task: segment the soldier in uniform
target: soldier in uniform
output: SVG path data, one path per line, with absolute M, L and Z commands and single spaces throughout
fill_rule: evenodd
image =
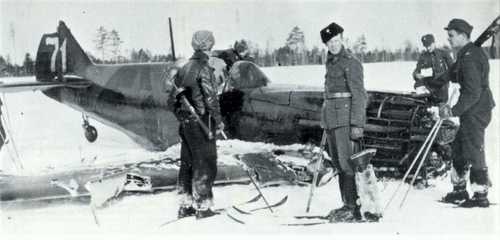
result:
M 215 138 L 209 139 L 207 133 L 203 131 L 195 117 L 189 110 L 187 106 L 180 101 L 181 94 L 186 97 L 190 105 L 194 108 L 196 113 L 215 136 L 216 127 L 221 131 L 224 126 L 221 120 L 220 109 L 218 100 L 216 80 L 212 68 L 208 65 L 209 53 L 214 44 L 214 38 L 212 32 L 203 30 L 195 32 L 192 39 L 192 46 L 195 51 L 188 63 L 181 68 L 175 77 L 175 83 L 178 91 L 171 91 L 168 102 L 169 108 L 176 116 L 180 122 L 179 133 L 181 140 L 181 164 L 178 177 L 179 193 L 182 198 L 178 213 L 179 217 L 194 215 L 198 218 L 203 218 L 216 214 L 211 209 L 213 196 L 212 188 L 217 172 L 217 155 Z
M 235 41 L 233 48 L 222 50 L 213 51 L 211 56 L 217 57 L 223 59 L 226 64 L 227 70 L 228 71 L 230 70 L 232 66 L 235 62 L 243 60 L 248 61 L 254 61 L 254 59 L 249 56 L 249 51 L 247 42 L 245 40 Z
M 460 120 L 460 127 L 452 145 L 453 151 L 453 162 L 452 177 L 453 191 L 444 196 L 443 201 L 454 203 L 460 202 L 461 207 L 489 207 L 489 202 L 487 197 L 489 184 L 488 169 L 485 159 L 484 144 L 485 130 L 491 119 L 493 109 L 495 105 L 489 85 L 489 65 L 488 58 L 481 48 L 474 45 L 470 40 L 470 35 L 473 28 L 470 24 L 461 19 L 452 19 L 446 28 L 450 45 L 458 50 L 456 64 L 450 74 L 451 81 L 456 82 L 460 85 L 460 96 L 455 106 L 444 105 L 440 106 L 440 117 L 447 118 L 454 116 L 458 116 Z M 470 199 L 466 187 L 468 174 L 471 184 L 471 188 L 474 194 Z
M 330 212 L 329 217 L 332 222 L 340 221 L 351 222 L 361 219 L 359 207 L 356 202 L 358 197 L 356 187 L 354 170 L 349 161 L 350 157 L 359 150 L 358 142 L 363 136 L 363 129 L 365 124 L 367 95 L 364 87 L 363 76 L 363 68 L 361 63 L 344 48 L 342 35 L 343 31 L 342 27 L 335 23 L 332 23 L 320 31 L 321 39 L 328 49 L 326 67 L 324 100 L 321 123 L 327 134 L 330 155 L 339 170 L 339 182 L 340 190 L 343 202 L 343 206 Z
M 6 141 L 6 135 L 5 130 L 3 126 L 3 122 L 1 116 L 2 118 L 2 112 L 1 108 L 3 105 L 3 103 L 1 99 L 0 100 L 0 139 L 0 149 L 2 148 Z
M 448 94 L 449 82 L 439 77 L 446 72 L 453 63 L 453 59 L 449 53 L 443 50 L 436 48 L 433 34 L 427 34 L 421 37 L 422 44 L 426 49 L 419 57 L 416 67 L 413 73 L 413 77 L 415 81 L 414 87 L 417 91 L 417 93 L 430 93 L 430 100 L 432 104 L 437 105 L 440 103 L 446 103 L 448 99 Z

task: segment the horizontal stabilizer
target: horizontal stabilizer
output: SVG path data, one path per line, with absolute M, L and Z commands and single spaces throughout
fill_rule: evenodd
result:
M 56 87 L 68 87 L 75 88 L 88 87 L 91 83 L 91 81 L 83 79 L 74 80 L 65 82 L 43 82 L 33 81 L 27 82 L 3 83 L 0 82 L 0 92 L 4 93 L 8 93 L 28 91 L 34 91 L 39 90 L 41 91 Z

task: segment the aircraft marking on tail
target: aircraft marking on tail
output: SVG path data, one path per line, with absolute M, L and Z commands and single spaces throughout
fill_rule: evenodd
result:
M 57 53 L 61 51 L 62 72 L 65 73 L 67 69 L 67 50 L 66 52 L 67 46 L 67 41 L 65 37 L 61 45 L 59 45 L 59 38 L 57 37 L 47 37 L 45 40 L 45 45 L 50 46 L 50 45 L 54 46 L 54 49 L 51 56 L 50 70 L 54 73 L 56 72 L 56 65 Z

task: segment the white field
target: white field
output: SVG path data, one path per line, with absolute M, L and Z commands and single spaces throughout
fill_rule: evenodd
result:
M 398 196 L 384 214 L 382 221 L 378 223 L 346 224 L 332 224 L 304 227 L 284 227 L 276 224 L 281 220 L 264 211 L 247 220 L 248 225 L 240 225 L 222 216 L 199 221 L 189 219 L 158 229 L 159 224 L 175 217 L 177 208 L 177 196 L 172 193 L 128 197 L 106 208 L 96 211 L 102 226 L 96 226 L 88 206 L 70 204 L 34 209 L 2 209 L 0 213 L 1 220 L 0 233 L 8 238 L 33 238 L 39 234 L 45 236 L 60 235 L 83 236 L 91 235 L 95 237 L 118 236 L 128 238 L 146 237 L 165 238 L 177 233 L 179 238 L 186 234 L 209 234 L 213 237 L 228 234 L 268 234 L 303 238 L 311 234 L 326 234 L 331 238 L 342 235 L 357 235 L 362 238 L 386 235 L 388 239 L 401 238 L 424 238 L 445 235 L 450 238 L 498 239 L 494 236 L 500 234 L 500 212 L 497 204 L 487 209 L 459 209 L 435 202 L 451 189 L 448 178 L 434 181 L 434 186 L 423 190 L 412 189 L 403 209 L 398 208 L 402 193 Z M 94 144 L 87 143 L 83 136 L 80 113 L 56 102 L 36 91 L 17 94 L 7 94 L 2 97 L 8 109 L 11 133 L 26 170 L 16 171 L 10 158 L 13 154 L 12 143 L 1 150 L 1 168 L 4 173 L 14 173 L 26 175 L 104 164 L 143 160 L 166 155 L 176 156 L 180 146 L 174 146 L 165 153 L 150 153 L 143 150 L 120 132 L 93 121 L 99 132 L 99 138 Z M 415 62 L 384 63 L 364 64 L 366 89 L 411 91 L 413 83 L 410 75 L 414 67 Z M 324 78 L 324 66 L 300 66 L 296 67 L 265 68 L 264 70 L 273 83 L 283 83 L 322 86 Z M 499 163 L 500 156 L 499 143 L 499 111 L 497 106 L 486 134 L 486 150 L 493 186 L 490 190 L 490 201 L 498 203 Z M 277 210 L 276 215 L 304 214 L 309 188 L 294 186 L 285 186 L 264 189 L 265 196 L 271 200 L 276 200 L 285 195 L 289 195 L 289 202 Z M 312 204 L 311 214 L 325 214 L 330 210 L 341 206 L 337 181 L 335 180 L 318 189 Z M 215 187 L 215 207 L 224 207 L 257 194 L 252 185 Z M 231 159 L 233 154 L 273 148 L 270 144 L 244 142 L 236 140 L 218 141 L 219 158 L 225 160 Z M 491 61 L 490 83 L 495 99 L 499 102 L 500 61 Z M 384 204 L 395 190 L 399 182 L 381 182 Z M 20 79 L 0 79 L 6 82 Z

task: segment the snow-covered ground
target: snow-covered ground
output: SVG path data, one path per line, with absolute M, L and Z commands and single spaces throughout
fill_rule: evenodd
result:
M 257 233 L 286 235 L 295 237 L 308 234 L 327 234 L 333 237 L 340 235 L 353 234 L 368 237 L 375 235 L 388 235 L 390 239 L 400 237 L 424 238 L 433 235 L 455 235 L 460 238 L 481 235 L 481 239 L 494 237 L 500 233 L 500 212 L 497 204 L 487 209 L 459 209 L 437 202 L 451 187 L 447 178 L 434 181 L 432 187 L 422 190 L 412 189 L 404 207 L 398 208 L 401 195 L 395 199 L 380 223 L 346 224 L 332 224 L 304 227 L 286 227 L 276 224 L 283 220 L 264 211 L 246 219 L 249 224 L 241 225 L 221 216 L 199 221 L 189 219 L 158 229 L 159 224 L 175 217 L 177 208 L 176 194 L 170 192 L 153 195 L 131 196 L 97 211 L 101 226 L 96 226 L 88 206 L 71 204 L 29 209 L 15 209 L 3 208 L 0 213 L 1 219 L 0 232 L 9 238 L 42 234 L 129 234 L 134 236 L 148 234 L 167 237 L 173 234 L 250 234 Z M 17 94 L 5 94 L 2 99 L 7 107 L 11 133 L 24 166 L 25 170 L 17 173 L 27 175 L 95 165 L 141 160 L 178 154 L 179 146 L 174 146 L 165 153 L 150 153 L 141 149 L 126 136 L 118 131 L 93 121 L 99 132 L 99 139 L 91 145 L 84 139 L 81 124 L 81 114 L 48 98 L 36 91 Z M 367 89 L 411 91 L 413 83 L 410 75 L 414 67 L 415 62 L 384 63 L 364 64 L 364 75 Z M 283 83 L 322 86 L 324 77 L 324 66 L 299 66 L 295 67 L 263 68 L 273 83 Z M 276 216 L 304 214 L 309 188 L 290 185 L 264 189 L 264 195 L 272 201 L 288 195 L 290 200 L 276 211 Z M 498 202 L 499 196 L 498 187 L 500 150 L 496 145 L 500 143 L 499 134 L 499 111 L 497 106 L 486 134 L 486 151 L 493 185 L 489 201 Z M 325 214 L 331 209 L 339 207 L 341 203 L 337 181 L 333 181 L 318 189 L 312 204 L 311 214 Z M 215 207 L 222 207 L 245 200 L 257 193 L 250 184 L 215 188 Z M 231 140 L 218 142 L 218 151 L 220 159 L 227 159 L 236 153 L 258 151 L 275 147 L 268 144 Z M 500 60 L 491 61 L 490 83 L 495 99 L 499 101 Z M 11 143 L 1 151 L 1 170 L 5 173 L 16 173 L 11 160 L 14 150 Z M 400 182 L 380 182 L 384 204 Z M 0 79 L 5 82 L 19 79 Z

